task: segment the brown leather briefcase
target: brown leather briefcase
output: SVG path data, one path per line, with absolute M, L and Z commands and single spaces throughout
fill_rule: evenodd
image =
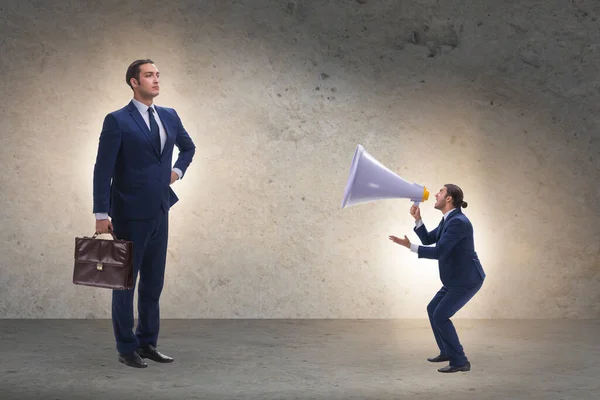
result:
M 118 240 L 112 232 L 111 233 L 113 240 L 97 239 L 98 233 L 96 233 L 91 237 L 76 237 L 75 242 L 74 261 L 73 284 L 120 290 L 133 288 L 133 242 L 124 240 Z

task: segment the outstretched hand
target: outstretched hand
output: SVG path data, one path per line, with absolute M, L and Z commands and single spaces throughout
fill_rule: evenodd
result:
M 397 237 L 390 234 L 389 239 L 392 241 L 400 245 L 410 248 L 411 244 L 411 243 L 407 237 L 406 234 L 403 239 Z

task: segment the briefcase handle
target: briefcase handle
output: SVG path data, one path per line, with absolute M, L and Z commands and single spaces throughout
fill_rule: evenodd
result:
M 112 236 L 113 240 L 118 240 L 114 233 L 111 231 L 107 232 Z M 97 232 L 96 231 L 92 237 L 92 239 L 94 239 L 100 234 Z

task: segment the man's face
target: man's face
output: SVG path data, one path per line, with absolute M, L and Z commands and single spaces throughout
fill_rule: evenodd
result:
M 159 77 L 160 73 L 154 64 L 147 63 L 140 66 L 139 82 L 133 77 L 131 81 L 134 90 L 143 97 L 149 98 L 153 98 L 159 95 Z
M 447 202 L 446 199 L 448 197 L 446 189 L 446 187 L 442 187 L 439 191 L 435 196 L 436 200 L 436 203 L 434 204 L 434 208 L 440 210 L 444 208 Z

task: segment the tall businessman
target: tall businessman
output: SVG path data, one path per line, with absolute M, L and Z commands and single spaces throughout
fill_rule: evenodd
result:
M 157 351 L 160 318 L 159 311 L 159 300 L 163 287 L 168 237 L 168 223 L 169 209 L 179 200 L 170 185 L 183 177 L 195 154 L 195 146 L 174 109 L 156 106 L 152 102 L 159 93 L 159 71 L 150 59 L 134 61 L 126 71 L 126 81 L 133 91 L 133 100 L 122 109 L 112 112 L 105 117 L 100 137 L 93 178 L 93 211 L 96 217 L 96 233 L 107 233 L 112 230 L 119 239 L 132 240 L 134 249 L 134 288 L 130 290 L 112 290 L 112 320 L 119 361 L 128 366 L 142 368 L 146 367 L 145 358 L 164 363 L 173 362 L 172 358 Z M 133 304 L 135 283 L 139 273 L 138 297 L 138 324 L 134 334 Z M 179 153 L 173 168 L 172 161 L 174 146 L 178 147 Z
M 436 356 L 427 359 L 431 362 L 442 362 L 449 361 L 449 365 L 437 370 L 446 373 L 470 370 L 471 365 L 466 356 L 450 318 L 468 302 L 480 289 L 486 276 L 474 248 L 473 227 L 468 218 L 460 210 L 467 207 L 461 188 L 453 184 L 445 184 L 435 196 L 436 200 L 434 207 L 442 212 L 443 217 L 438 227 L 428 232 L 422 221 L 419 208 L 413 205 L 409 211 L 416 221 L 414 230 L 425 246 L 411 244 L 406 236 L 402 239 L 395 236 L 388 237 L 393 241 L 408 248 L 417 253 L 419 258 L 438 259 L 440 277 L 443 285 L 428 305 L 427 309 L 430 322 L 440 353 Z

